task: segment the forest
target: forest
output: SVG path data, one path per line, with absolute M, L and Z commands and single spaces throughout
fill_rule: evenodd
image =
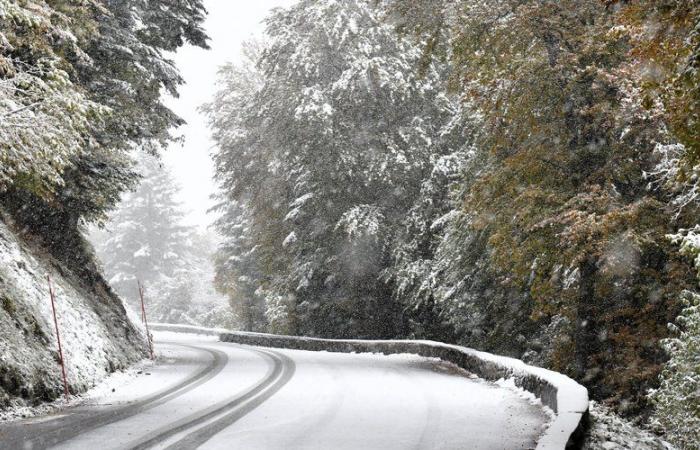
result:
M 338 338 L 409 338 L 438 340 L 510 356 L 569 375 L 589 388 L 591 398 L 644 425 L 680 448 L 697 449 L 700 426 L 700 27 L 700 1 L 691 0 L 301 0 L 290 8 L 275 10 L 265 21 L 265 35 L 246 42 L 241 62 L 223 67 L 213 100 L 203 106 L 217 146 L 213 153 L 218 187 L 215 230 L 221 238 L 213 259 L 216 289 L 229 300 L 231 311 L 217 311 L 210 324 L 271 333 Z M 93 278 L 94 254 L 84 235 L 86 227 L 104 225 L 122 196 L 159 188 L 157 162 L 140 171 L 136 161 L 154 161 L 182 121 L 162 103 L 164 93 L 176 94 L 181 79 L 167 54 L 185 45 L 208 47 L 202 23 L 207 13 L 199 0 L 112 1 L 0 0 L 0 207 L 30 235 L 76 271 Z M 189 266 L 162 267 L 171 281 L 181 271 L 203 266 L 205 254 L 188 257 Z M 187 231 L 176 227 L 166 232 L 171 240 L 185 242 Z M 157 296 L 176 300 L 178 293 L 162 289 Z M 158 304 L 166 317 L 172 306 L 167 302 Z

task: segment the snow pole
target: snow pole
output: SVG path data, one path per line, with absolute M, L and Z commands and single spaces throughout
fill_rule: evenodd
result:
M 64 355 L 63 355 L 58 323 L 57 319 L 55 303 L 55 294 L 52 286 L 51 279 L 50 275 L 47 274 L 47 278 L 52 308 L 54 322 L 55 328 L 61 367 L 65 398 L 68 399 L 69 397 L 69 392 L 66 373 Z
M 141 304 L 142 320 L 145 326 L 149 348 L 150 355 L 152 360 L 155 360 L 155 354 L 154 356 L 153 346 L 150 333 L 148 327 L 147 319 L 145 309 L 143 290 L 140 280 L 137 280 Z

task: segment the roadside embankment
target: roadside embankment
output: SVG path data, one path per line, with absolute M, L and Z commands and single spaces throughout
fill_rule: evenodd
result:
M 144 334 L 129 321 L 121 300 L 113 294 L 98 274 L 94 274 L 93 281 L 88 282 L 74 273 L 38 245 L 27 242 L 13 227 L 10 219 L 0 213 L 0 411 L 19 406 L 29 406 L 53 400 L 63 394 L 63 388 L 57 342 L 47 279 L 47 274 L 51 277 L 56 296 L 56 312 L 65 361 L 69 391 L 73 393 L 83 392 L 107 375 L 145 357 Z

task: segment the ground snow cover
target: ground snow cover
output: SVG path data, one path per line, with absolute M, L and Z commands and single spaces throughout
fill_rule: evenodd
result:
M 294 361 L 296 368 L 290 381 L 276 394 L 234 426 L 217 435 L 205 448 L 230 448 L 230 442 L 240 443 L 243 448 L 287 449 L 294 441 L 300 448 L 375 449 L 402 449 L 420 443 L 422 448 L 461 448 L 464 442 L 477 443 L 476 448 L 530 448 L 545 429 L 551 417 L 540 404 L 507 380 L 496 383 L 483 380 L 454 365 L 438 359 L 410 354 L 346 353 L 275 349 L 275 353 L 282 354 Z M 57 401 L 53 410 L 42 409 L 28 413 L 54 413 L 48 417 L 27 420 L 28 425 L 62 417 L 62 410 L 68 406 L 118 407 L 146 397 L 178 382 L 193 369 L 193 360 L 203 364 L 207 358 L 191 351 L 195 348 L 210 348 L 225 352 L 229 359 L 222 373 L 194 390 L 152 410 L 146 415 L 129 418 L 66 443 L 68 448 L 93 448 L 109 430 L 127 430 L 130 439 L 182 418 L 196 410 L 202 410 L 221 400 L 223 394 L 233 396 L 242 389 L 256 384 L 271 368 L 257 348 L 218 342 L 217 335 L 201 335 L 202 329 L 192 333 L 154 331 L 157 362 L 144 361 L 128 370 L 112 375 L 85 394 L 66 403 Z M 122 443 L 112 442 L 110 448 L 121 448 Z
M 166 341 L 175 343 L 208 342 L 219 342 L 219 336 L 214 334 L 209 335 L 190 332 L 163 331 L 159 330 L 150 330 L 154 340 L 155 351 L 158 352 L 158 343 Z
M 159 334 L 159 336 L 168 336 L 168 338 L 176 338 L 177 336 L 188 335 L 199 335 L 197 336 L 205 335 L 214 336 L 217 341 L 220 334 L 233 332 L 222 328 L 214 328 L 191 325 L 160 323 L 153 323 L 149 322 L 150 331 L 156 333 L 170 333 L 168 334 Z
M 495 381 L 491 381 L 485 380 L 453 363 L 436 358 L 432 358 L 409 354 L 399 354 L 385 355 L 381 353 L 363 353 L 366 355 L 370 355 L 380 358 L 388 358 L 389 361 L 402 362 L 408 364 L 418 365 L 422 364 L 434 371 L 461 376 L 488 385 L 497 386 L 512 392 L 532 405 L 543 410 L 549 420 L 543 425 L 543 430 L 547 428 L 551 422 L 556 417 L 556 413 L 550 408 L 543 404 L 541 400 L 532 393 L 522 388 L 517 386 L 514 378 L 502 379 Z
M 330 384 L 324 388 L 322 381 L 329 363 L 337 360 L 338 366 L 352 371 L 358 392 L 364 391 L 365 399 L 378 399 L 387 394 L 385 387 L 373 393 L 378 374 L 385 376 L 402 372 L 401 382 L 420 384 L 423 377 L 430 386 L 431 394 L 443 399 L 453 398 L 457 394 L 455 381 L 435 384 L 435 378 L 427 378 L 431 372 L 457 378 L 467 378 L 485 389 L 469 391 L 470 402 L 488 404 L 496 394 L 503 396 L 505 390 L 524 400 L 536 410 L 543 411 L 542 433 L 557 416 L 531 393 L 517 386 L 514 378 L 502 379 L 492 382 L 484 380 L 451 363 L 438 359 L 409 354 L 387 355 L 369 352 L 342 354 L 331 352 L 312 352 L 300 350 L 279 350 L 291 356 L 297 361 L 298 369 L 295 380 L 285 391 L 293 390 L 296 382 L 299 394 L 294 392 L 283 395 L 280 401 L 291 410 L 301 407 L 300 400 L 316 396 L 323 400 L 326 391 L 338 390 L 336 374 L 326 381 Z M 154 393 L 183 375 L 167 368 L 181 351 L 177 344 L 206 344 L 229 347 L 218 342 L 218 336 L 210 329 L 161 325 L 154 328 L 166 327 L 190 332 L 153 331 L 157 361 L 144 360 L 125 370 L 114 373 L 84 394 L 71 397 L 68 402 L 61 398 L 52 403 L 33 408 L 19 407 L 4 411 L 0 416 L 0 421 L 47 415 L 54 419 L 68 407 L 96 405 L 113 405 L 124 404 Z M 625 421 L 595 402 L 590 402 L 591 427 L 586 436 L 585 450 L 672 450 L 671 446 L 652 434 Z M 501 412 L 519 424 L 522 412 L 508 408 Z M 332 404 L 332 395 L 321 406 L 335 410 L 338 406 Z M 281 407 L 276 400 L 262 411 Z M 244 437 L 252 442 L 259 438 L 243 432 Z M 212 383 L 210 388 L 218 391 L 222 387 Z M 351 361 L 358 364 L 354 369 L 347 365 Z M 482 398 L 471 398 L 479 391 Z M 230 351 L 245 347 L 231 346 Z M 314 370 L 304 376 L 309 367 Z M 411 375 L 404 373 L 408 367 Z M 237 439 L 242 436 L 236 431 Z M 37 421 L 48 420 L 42 417 Z M 307 390 L 313 385 L 313 391 Z
M 296 369 L 290 381 L 276 394 L 238 422 L 215 436 L 201 448 L 216 450 L 229 448 L 233 441 L 239 448 L 263 448 L 271 450 L 281 450 L 290 448 L 350 450 L 359 449 L 404 449 L 409 448 L 462 449 L 467 442 L 470 449 L 534 448 L 537 437 L 546 429 L 548 418 L 540 407 L 532 405 L 517 393 L 476 377 L 453 365 L 436 358 L 428 358 L 411 354 L 351 353 L 274 348 L 273 352 L 283 354 L 295 362 Z
M 557 414 L 550 408 L 542 403 L 542 401 L 532 393 L 516 385 L 515 378 L 502 379 L 502 378 L 494 382 L 497 386 L 516 392 L 520 397 L 526 400 L 533 405 L 542 408 L 548 417 L 550 422 L 554 420 Z
M 623 419 L 604 406 L 592 400 L 590 406 L 591 424 L 587 432 L 583 450 L 674 450 L 673 446 L 648 431 L 642 429 Z

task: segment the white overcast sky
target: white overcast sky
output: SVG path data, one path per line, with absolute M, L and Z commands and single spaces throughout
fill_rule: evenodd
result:
M 264 29 L 263 20 L 274 7 L 285 7 L 294 4 L 297 0 L 204 0 L 205 5 L 209 14 L 204 26 L 210 38 L 211 50 L 204 50 L 188 46 L 179 50 L 174 59 L 185 81 L 180 90 L 180 98 L 168 100 L 167 104 L 189 123 L 177 130 L 177 135 L 183 135 L 185 139 L 184 146 L 174 145 L 164 153 L 165 164 L 170 168 L 181 189 L 180 200 L 188 214 L 188 224 L 206 226 L 212 222 L 212 216 L 205 213 L 213 204 L 209 197 L 215 190 L 215 185 L 212 179 L 213 167 L 210 155 L 214 145 L 210 138 L 205 118 L 196 109 L 201 105 L 209 101 L 216 89 L 217 69 L 228 61 L 239 61 L 242 42 L 254 35 L 261 35 Z

